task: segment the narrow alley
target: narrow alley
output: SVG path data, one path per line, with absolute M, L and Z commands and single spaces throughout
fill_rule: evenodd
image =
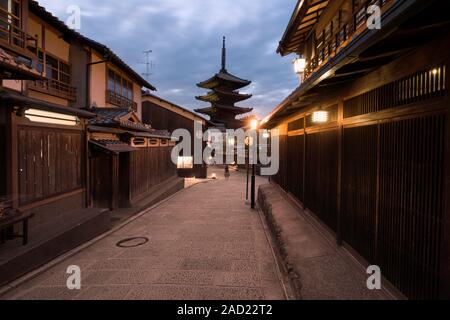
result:
M 171 299 L 182 300 L 205 299 L 286 299 L 286 289 L 283 284 L 283 277 L 277 264 L 260 215 L 245 204 L 245 173 L 233 172 L 229 180 L 222 179 L 223 173 L 217 168 L 218 180 L 198 183 L 185 189 L 166 201 L 140 214 L 132 221 L 109 234 L 107 236 L 5 294 L 1 299 L 112 299 L 116 300 L 151 299 Z M 70 265 L 80 266 L 82 290 L 69 290 L 66 285 L 68 275 L 66 271 Z M 118 247 L 116 243 L 131 237 L 141 237 L 149 239 L 147 243 L 134 247 L 124 248 Z M 124 246 L 133 245 L 132 241 Z

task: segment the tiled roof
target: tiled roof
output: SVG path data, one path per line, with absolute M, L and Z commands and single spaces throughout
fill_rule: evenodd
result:
M 103 139 L 101 140 L 89 140 L 90 143 L 94 145 L 102 148 L 115 153 L 126 152 L 135 151 L 136 149 L 125 143 L 121 141 L 117 140 L 111 140 Z
M 101 124 L 106 125 L 119 124 L 120 122 L 116 120 L 118 118 L 116 117 L 121 117 L 126 115 L 130 113 L 129 109 L 123 108 L 98 108 L 93 110 L 93 111 L 97 116 L 97 118 L 90 120 L 91 125 L 92 124 L 103 125 Z
M 90 125 L 101 126 L 114 126 L 133 130 L 151 132 L 155 131 L 148 125 L 146 125 L 141 122 L 121 121 L 120 118 L 129 114 L 132 113 L 129 109 L 123 108 L 97 108 L 91 111 L 98 115 L 95 119 L 90 120 Z

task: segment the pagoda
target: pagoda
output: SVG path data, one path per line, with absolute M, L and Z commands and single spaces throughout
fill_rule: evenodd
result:
M 239 115 L 251 112 L 254 108 L 246 108 L 238 107 L 234 104 L 248 99 L 253 96 L 250 94 L 241 94 L 238 90 L 251 84 L 251 81 L 241 79 L 229 73 L 226 68 L 226 54 L 225 37 L 223 38 L 222 59 L 222 67 L 219 73 L 216 74 L 211 78 L 203 82 L 197 84 L 198 87 L 205 89 L 210 90 L 206 95 L 196 97 L 196 99 L 202 101 L 210 103 L 210 107 L 195 110 L 196 112 L 210 116 L 210 121 L 214 123 L 217 127 L 221 127 L 227 129 L 236 129 L 247 126 L 246 125 L 243 120 L 235 119 Z

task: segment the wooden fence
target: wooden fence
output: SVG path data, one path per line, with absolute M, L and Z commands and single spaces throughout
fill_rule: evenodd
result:
M 431 299 L 439 297 L 442 273 L 441 252 L 445 198 L 445 165 L 450 160 L 445 158 L 446 133 L 450 124 L 448 110 L 445 65 L 427 71 L 419 72 L 347 100 L 341 104 L 342 110 L 340 120 L 335 113 L 327 125 L 315 127 L 308 119 L 311 115 L 305 115 L 288 123 L 288 134 L 280 137 L 280 170 L 272 179 L 306 206 L 335 233 L 338 240 L 342 240 L 352 247 L 368 262 L 380 266 L 384 277 L 408 297 L 414 299 Z M 414 103 L 414 113 L 407 112 Z M 367 120 L 362 120 L 361 115 L 367 115 Z

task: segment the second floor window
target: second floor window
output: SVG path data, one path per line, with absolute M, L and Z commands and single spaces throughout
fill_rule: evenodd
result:
M 59 59 L 48 54 L 44 54 L 44 51 L 39 51 L 38 56 L 39 58 L 38 69 L 40 72 L 45 71 L 47 78 L 64 84 L 70 85 L 71 81 L 70 65 L 64 62 Z
M 23 46 L 23 40 L 20 33 L 21 23 L 21 5 L 19 0 L 0 0 L 0 38 L 16 45 Z
M 124 78 L 119 74 L 110 69 L 108 69 L 108 89 L 109 91 L 126 98 L 130 100 L 133 100 L 133 86 L 132 82 Z

